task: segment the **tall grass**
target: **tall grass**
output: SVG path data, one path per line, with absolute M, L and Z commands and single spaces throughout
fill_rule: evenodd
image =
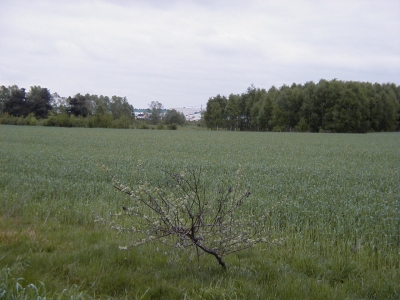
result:
M 232 299 L 397 299 L 400 295 L 399 248 L 399 152 L 398 133 L 356 135 L 186 131 L 156 131 L 8 126 L 1 125 L 0 133 L 0 269 L 9 268 L 16 278 L 23 278 L 23 282 L 39 287 L 44 284 L 48 298 L 57 298 L 66 289 L 82 297 L 100 299 Z M 225 274 L 212 259 L 203 258 L 203 269 L 197 271 L 197 265 L 185 257 L 164 255 L 164 249 L 155 245 L 147 245 L 128 252 L 118 251 L 118 245 L 129 239 L 129 235 L 118 236 L 108 228 L 94 222 L 96 216 L 108 217 L 109 212 L 119 212 L 129 199 L 114 191 L 106 168 L 117 174 L 121 181 L 133 184 L 144 178 L 156 184 L 162 177 L 162 170 L 172 171 L 203 164 L 209 184 L 216 189 L 242 165 L 244 184 L 252 193 L 250 209 L 266 209 L 280 203 L 268 220 L 271 238 L 285 242 L 261 246 L 227 257 L 230 268 Z

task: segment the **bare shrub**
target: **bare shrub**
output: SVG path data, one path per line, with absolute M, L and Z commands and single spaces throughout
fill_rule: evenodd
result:
M 114 177 L 114 187 L 130 197 L 130 205 L 123 206 L 122 212 L 111 215 L 116 218 L 111 222 L 112 227 L 119 232 L 131 232 L 135 238 L 131 245 L 119 247 L 125 249 L 151 242 L 160 242 L 176 249 L 187 249 L 196 252 L 198 264 L 199 256 L 206 253 L 215 257 L 220 265 L 225 269 L 227 268 L 224 259 L 226 255 L 246 249 L 258 243 L 268 241 L 265 220 L 268 216 L 268 212 L 253 209 L 248 205 L 244 207 L 245 202 L 250 198 L 250 192 L 241 188 L 242 174 L 240 168 L 236 173 L 232 185 L 213 191 L 206 185 L 203 174 L 205 170 L 201 168 L 187 168 L 179 173 L 165 172 L 165 185 L 154 187 L 147 182 L 141 183 L 134 188 L 126 187 Z M 121 226 L 122 218 L 125 225 L 127 217 L 133 221 L 127 226 Z

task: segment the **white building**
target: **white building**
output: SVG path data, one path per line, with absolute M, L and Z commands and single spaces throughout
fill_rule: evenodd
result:
M 183 113 L 185 115 L 186 121 L 197 121 L 201 120 L 202 110 L 202 106 L 197 106 L 199 107 L 188 107 L 172 108 L 179 112 Z

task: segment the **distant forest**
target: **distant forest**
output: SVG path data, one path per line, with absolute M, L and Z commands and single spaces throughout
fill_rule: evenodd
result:
M 251 85 L 245 93 L 226 96 L 217 95 L 209 99 L 200 124 L 213 130 L 268 131 L 281 131 L 355 133 L 362 133 L 400 130 L 400 87 L 393 83 L 382 84 L 376 83 L 333 80 L 329 81 L 322 79 L 318 83 L 310 82 L 277 88 L 273 86 L 268 91 Z M 135 120 L 133 106 L 128 103 L 126 97 L 79 94 L 71 97 L 61 97 L 56 93 L 50 94 L 49 89 L 33 85 L 28 92 L 16 85 L 5 87 L 3 84 L 0 88 L 0 124 L 35 125 L 73 127 L 148 128 L 147 124 L 158 125 L 161 130 L 163 125 L 182 125 L 185 121 L 183 115 L 174 110 L 169 110 L 162 120 L 159 115 L 163 108 L 161 103 L 154 101 L 149 105 L 149 118 L 147 122 Z
M 49 89 L 38 86 L 32 86 L 28 92 L 24 88 L 20 88 L 16 85 L 5 87 L 4 85 L 0 87 L 0 110 L 2 113 L 0 117 L 0 123 L 4 124 L 27 125 L 38 125 L 72 127 L 104 127 L 129 128 L 134 108 L 130 105 L 125 97 L 111 96 L 113 97 L 84 94 L 77 94 L 71 97 L 61 97 L 56 93 L 50 94 Z
M 229 97 L 219 95 L 209 98 L 204 116 L 205 125 L 209 128 L 217 130 L 266 131 L 334 132 L 339 133 L 361 133 L 399 130 L 400 87 L 392 83 L 382 84 L 376 83 L 333 80 L 329 81 L 322 79 L 318 83 L 310 82 L 303 84 L 284 85 L 278 89 L 274 86 L 267 90 L 250 86 L 244 94 L 230 94 Z

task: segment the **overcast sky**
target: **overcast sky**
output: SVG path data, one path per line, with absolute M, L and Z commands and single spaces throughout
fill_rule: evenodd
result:
M 277 87 L 310 81 L 318 82 L 321 78 L 400 84 L 400 0 L 338 0 L 324 1 L 312 0 L 242 1 L 194 0 L 190 1 L 144 0 L 102 0 L 85 1 L 71 0 L 44 1 L 40 0 L 0 0 L 0 85 L 17 85 L 28 90 L 30 86 L 39 85 L 63 96 L 72 96 L 79 93 L 125 96 L 135 108 L 147 108 L 150 101 L 159 101 L 167 108 L 204 105 L 211 96 L 245 92 L 250 85 L 268 89 L 273 85 Z

